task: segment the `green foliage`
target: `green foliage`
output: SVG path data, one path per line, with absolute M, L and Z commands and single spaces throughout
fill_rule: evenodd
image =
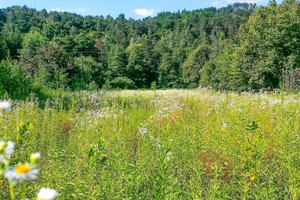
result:
M 38 29 L 32 29 L 31 31 L 25 34 L 23 39 L 22 42 L 22 47 L 21 54 L 26 52 L 27 53 L 32 56 L 37 54 L 37 49 L 42 46 L 46 44 L 47 39 L 40 33 Z
M 234 44 L 220 41 L 220 45 L 218 54 L 207 62 L 205 64 L 201 70 L 200 71 L 201 78 L 200 81 L 200 86 L 205 87 L 211 87 L 217 90 L 229 90 L 236 89 L 235 87 L 239 85 L 238 81 L 232 80 L 233 74 L 232 60 L 234 59 L 235 53 L 237 46 Z
M 94 82 L 93 84 L 96 84 L 96 88 L 101 87 L 102 87 L 104 78 L 104 70 L 102 64 L 101 64 L 97 62 L 91 57 L 87 57 L 81 56 L 82 57 L 75 58 L 74 65 L 70 73 L 72 74 L 72 79 L 71 81 L 72 89 L 77 90 L 84 90 L 89 88 L 91 83 Z
M 3 9 L 0 13 L 0 59 L 12 59 L 20 61 L 20 66 L 26 68 L 32 83 L 40 88 L 57 88 L 65 90 L 88 90 L 102 88 L 112 89 L 117 88 L 150 88 L 152 82 L 156 82 L 158 88 L 182 88 L 211 87 L 217 90 L 244 90 L 266 88 L 280 88 L 288 90 L 296 90 L 300 88 L 299 28 L 299 0 L 285 0 L 279 6 L 274 1 L 270 1 L 269 5 L 257 8 L 256 4 L 246 3 L 238 3 L 217 9 L 213 7 L 191 11 L 167 12 L 160 13 L 155 17 L 149 17 L 142 20 L 126 19 L 124 14 L 120 14 L 117 18 L 98 16 L 82 16 L 66 12 L 50 12 L 15 6 Z M 37 83 L 38 77 L 46 77 L 42 83 Z
M 252 121 L 246 126 L 246 130 L 252 131 L 257 129 L 258 127 L 258 125 L 254 122 L 256 121 Z
M 9 50 L 7 49 L 7 45 L 4 39 L 2 39 L 4 38 L 0 36 L 0 61 L 8 57 L 9 53 Z
M 117 77 L 110 82 L 110 86 L 114 87 L 112 88 L 123 89 L 132 89 L 136 88 L 136 87 L 133 81 L 130 79 L 126 77 Z
M 145 88 L 146 86 L 147 81 L 146 80 L 146 68 L 147 68 L 144 57 L 143 45 L 139 43 L 135 44 L 132 41 L 131 43 L 127 49 L 128 53 L 129 53 L 128 62 L 126 69 L 127 78 L 128 77 L 132 78 L 132 79 L 135 85 L 139 88 Z
M 67 71 L 70 66 L 69 60 L 62 46 L 55 44 L 49 43 L 37 48 L 37 53 L 32 55 L 27 52 L 23 52 L 21 55 L 21 62 L 22 66 L 24 66 L 30 74 L 33 74 L 39 70 L 39 68 L 44 67 L 51 75 L 54 74 L 55 69 L 56 70 Z
M 265 87 L 278 88 L 281 82 L 285 78 L 283 73 L 286 69 L 291 67 L 291 70 L 299 69 L 300 57 L 299 42 L 300 34 L 298 30 L 300 29 L 300 11 L 299 1 L 295 0 L 286 0 L 278 6 L 273 0 L 267 7 L 259 7 L 255 16 L 250 17 L 249 21 L 241 27 L 240 32 L 241 44 L 237 54 L 237 58 L 234 63 L 237 73 L 235 78 L 239 79 L 245 77 L 241 82 L 240 86 L 244 87 L 248 86 L 255 89 Z M 299 63 L 291 66 L 287 66 L 291 57 L 295 63 Z
M 180 61 L 177 60 L 180 59 L 180 55 L 177 54 L 182 54 L 182 52 L 174 51 L 172 56 L 170 53 L 166 53 L 163 55 L 161 63 L 158 69 L 159 76 L 158 79 L 160 87 L 175 88 L 180 87 L 181 81 L 181 72 Z
M 7 46 L 8 50 L 9 53 L 12 58 L 16 58 L 18 55 L 19 48 L 20 50 L 22 46 L 22 33 L 18 28 L 16 25 L 8 23 L 7 23 L 5 24 L 4 24 L 1 34 Z
M 125 50 L 122 46 L 116 45 L 118 46 L 111 46 L 108 57 L 108 65 L 107 67 L 108 69 L 106 73 L 108 75 L 106 75 L 108 80 L 112 80 L 117 77 L 122 77 L 126 76 L 126 74 L 127 56 Z
M 96 54 L 95 43 L 96 42 L 95 39 L 94 35 L 91 33 L 81 32 L 81 33 L 77 35 L 75 39 L 75 43 L 74 52 L 78 55 L 94 55 Z
M 49 70 L 44 67 L 41 67 L 33 74 L 32 79 L 33 85 L 35 89 L 45 91 L 51 89 L 67 89 L 69 80 L 67 75 L 64 70 L 58 69 L 54 69 L 50 74 Z
M 25 69 L 20 66 L 18 62 L 14 61 L 2 61 L 0 64 L 0 96 L 7 94 L 12 98 L 23 98 L 27 96 L 30 92 L 32 88 L 31 87 L 31 83 L 28 75 Z
M 157 86 L 155 81 L 154 81 L 150 83 L 152 84 L 151 85 L 150 89 L 154 90 L 157 89 Z
M 183 75 L 183 80 L 184 84 L 186 84 L 188 88 L 196 88 L 198 85 L 200 78 L 200 71 L 208 60 L 209 60 L 211 52 L 211 48 L 207 45 L 201 45 L 191 53 L 185 62 L 184 62 L 182 71 Z

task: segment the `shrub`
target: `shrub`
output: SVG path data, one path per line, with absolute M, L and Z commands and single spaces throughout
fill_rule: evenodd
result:
M 118 77 L 114 79 L 113 79 L 110 84 L 111 84 L 112 87 L 118 89 L 134 89 L 135 87 L 134 82 L 130 79 L 126 77 Z
M 12 98 L 23 98 L 27 96 L 30 93 L 31 89 L 31 84 L 27 71 L 19 65 L 17 61 L 2 61 L 0 64 L 0 95 L 2 95 L 6 93 Z

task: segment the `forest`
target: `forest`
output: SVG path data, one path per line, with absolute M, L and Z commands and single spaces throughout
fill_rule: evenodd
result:
M 10 7 L 0 10 L 0 96 L 6 95 L 12 97 L 28 96 L 31 92 L 40 92 L 50 90 L 76 91 L 80 90 L 115 89 L 149 89 L 184 88 L 211 88 L 216 90 L 243 91 L 257 91 L 262 88 L 292 90 L 299 90 L 300 82 L 300 5 L 298 0 L 284 0 L 280 5 L 273 0 L 266 6 L 259 6 L 249 3 L 237 3 L 218 9 L 213 7 L 191 11 L 165 12 L 160 13 L 155 17 L 148 17 L 141 20 L 127 19 L 123 13 L 115 18 L 108 16 L 82 16 L 75 13 L 50 11 L 17 6 Z

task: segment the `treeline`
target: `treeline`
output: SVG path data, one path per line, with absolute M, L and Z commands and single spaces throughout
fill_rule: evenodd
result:
M 182 88 L 211 87 L 218 90 L 239 90 L 258 89 L 262 87 L 292 89 L 299 87 L 300 73 L 300 12 L 298 0 L 285 0 L 279 6 L 272 0 L 267 7 L 258 7 L 254 4 L 236 3 L 220 9 L 210 8 L 172 13 L 168 12 L 159 13 L 155 18 L 148 17 L 142 20 L 126 19 L 123 13 L 114 19 L 110 16 L 82 16 L 66 12 L 49 12 L 45 10 L 39 11 L 24 6 L 20 7 L 15 6 L 0 10 L 0 58 L 2 62 L 0 66 L 0 94 L 7 93 L 29 91 L 33 88 L 42 90 L 48 89 L 87 90 L 102 88 L 110 89 L 115 88 Z

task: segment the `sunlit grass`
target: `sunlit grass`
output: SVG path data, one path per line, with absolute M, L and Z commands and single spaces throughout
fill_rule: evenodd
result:
M 164 91 L 128 91 L 92 93 L 83 92 L 71 94 L 46 102 L 40 107 L 37 99 L 33 98 L 26 101 L 12 101 L 12 110 L 0 111 L 0 138 L 15 142 L 17 148 L 12 158 L 14 163 L 24 163 L 32 152 L 40 152 L 42 156 L 39 166 L 40 174 L 34 184 L 56 189 L 59 195 L 57 199 L 298 199 L 300 195 L 300 104 L 299 95 L 271 94 L 250 94 L 220 93 L 198 90 L 168 90 Z M 0 183 L 0 199 L 9 199 L 8 184 L 5 180 Z M 33 192 L 36 186 L 29 186 Z

